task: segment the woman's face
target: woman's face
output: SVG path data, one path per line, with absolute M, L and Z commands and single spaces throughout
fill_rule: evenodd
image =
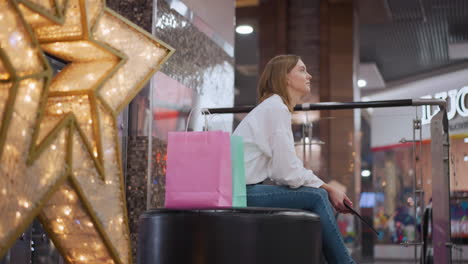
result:
M 312 76 L 307 72 L 306 67 L 302 60 L 299 60 L 295 66 L 287 75 L 287 82 L 288 90 L 292 93 L 302 96 L 310 92 L 310 81 L 312 77 Z

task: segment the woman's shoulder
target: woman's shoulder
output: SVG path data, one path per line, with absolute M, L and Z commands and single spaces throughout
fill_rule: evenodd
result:
M 278 95 L 273 95 L 265 100 L 256 107 L 248 114 L 249 120 L 248 122 L 256 126 L 272 127 L 280 124 L 286 122 L 291 119 L 291 114 L 289 110 L 282 100 Z
M 238 135 L 242 135 L 247 133 L 254 133 L 251 131 L 269 131 L 271 132 L 280 128 L 282 129 L 291 119 L 291 114 L 289 110 L 282 100 L 280 96 L 274 95 L 266 99 L 254 108 L 241 122 L 238 126 L 234 134 Z
M 263 101 L 259 104 L 251 111 L 244 118 L 241 124 L 249 124 L 258 125 L 263 122 L 270 120 L 274 120 L 286 118 L 291 118 L 289 110 L 282 100 L 280 96 L 276 95 L 273 95 Z
M 269 113 L 272 111 L 276 112 L 281 111 L 285 111 L 289 113 L 289 109 L 288 108 L 284 103 L 282 99 L 279 95 L 274 94 L 266 99 L 256 107 L 267 113 Z

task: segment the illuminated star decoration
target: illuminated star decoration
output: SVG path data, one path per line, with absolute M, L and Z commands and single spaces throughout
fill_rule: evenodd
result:
M 0 0 L 0 101 L 0 212 L 0 256 L 4 255 L 23 231 L 38 214 L 46 231 L 68 263 L 131 263 L 131 255 L 128 225 L 123 186 L 123 177 L 116 121 L 118 113 L 125 107 L 174 50 L 105 7 L 104 0 L 34 0 L 28 1 Z M 52 79 L 52 72 L 42 51 L 69 63 L 66 67 Z

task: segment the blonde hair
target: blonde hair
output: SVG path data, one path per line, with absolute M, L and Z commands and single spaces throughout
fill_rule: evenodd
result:
M 293 112 L 294 106 L 291 101 L 287 88 L 287 75 L 296 65 L 300 59 L 300 57 L 295 55 L 278 55 L 270 60 L 266 65 L 264 70 L 259 80 L 257 89 L 260 103 L 274 94 L 276 94 L 280 96 L 291 112 Z

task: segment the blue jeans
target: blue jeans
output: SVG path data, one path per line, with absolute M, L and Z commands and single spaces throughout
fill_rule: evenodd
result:
M 291 189 L 285 186 L 261 185 L 247 185 L 247 202 L 248 206 L 263 207 L 290 208 L 307 210 L 319 215 L 322 228 L 322 238 L 323 252 L 326 259 L 329 264 L 340 263 L 338 264 L 355 263 L 349 254 L 344 244 L 344 242 L 338 228 L 332 208 L 328 198 L 328 194 L 326 190 L 320 188 L 304 187 L 296 189 Z

